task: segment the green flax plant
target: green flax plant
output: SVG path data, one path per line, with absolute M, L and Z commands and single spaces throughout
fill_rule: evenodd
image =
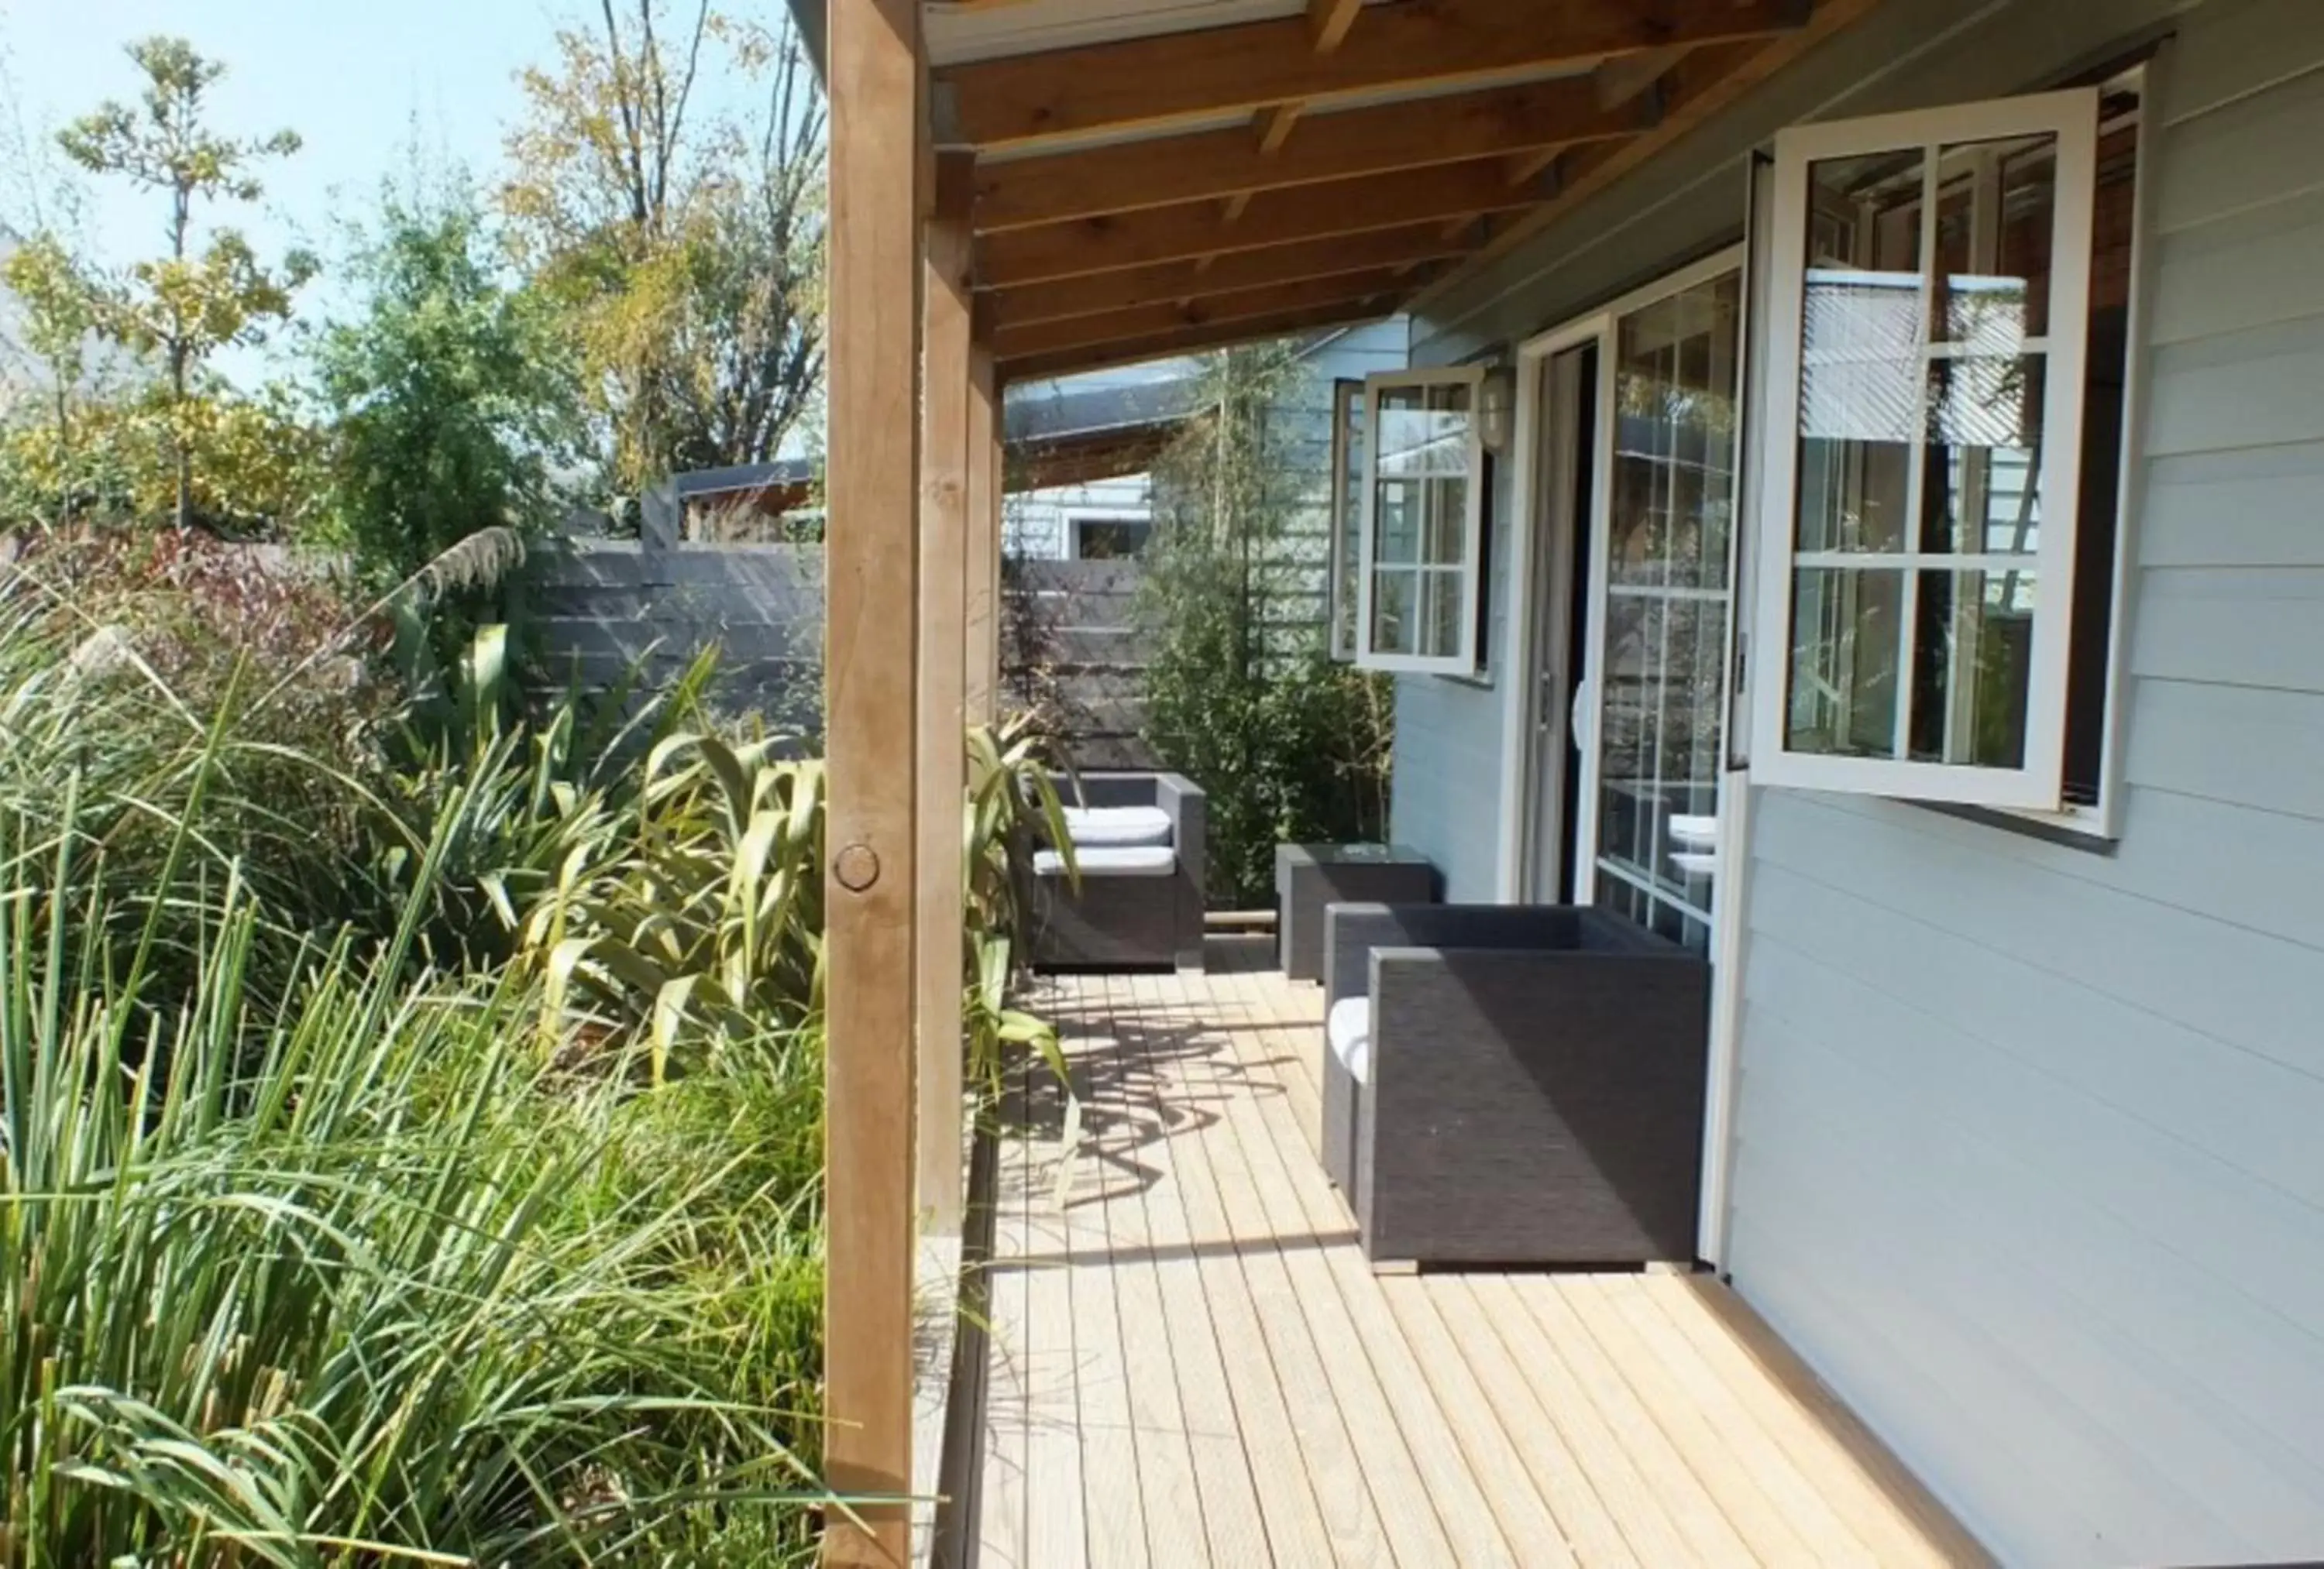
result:
M 541 1029 L 545 1039 L 595 1042 L 616 1050 L 641 1039 L 652 1081 L 666 1081 L 680 1054 L 717 1056 L 732 1040 L 771 1026 L 796 1027 L 819 1013 L 822 995 L 822 865 L 825 816 L 824 773 L 820 762 L 779 760 L 778 737 L 735 743 L 706 730 L 683 730 L 659 742 L 645 759 L 642 788 L 632 811 L 575 841 L 550 887 L 521 921 L 520 951 L 542 977 Z
M 54 819 L 0 813 L 0 864 L 19 869 L 0 892 L 0 1078 L 6 1090 L 0 1216 L 0 1564 L 259 1563 L 287 1565 L 670 1562 L 671 1545 L 746 1529 L 779 1555 L 808 1539 L 819 1287 L 818 1050 L 811 1035 L 765 1032 L 742 1071 L 673 1096 L 640 1096 L 622 1071 L 576 1074 L 533 1050 L 537 996 L 515 970 L 464 977 L 412 972 L 416 919 L 374 949 L 345 935 L 311 951 L 290 996 L 262 1003 L 248 982 L 263 911 L 231 871 L 211 900 L 148 904 L 121 942 L 69 784 Z M 166 1009 L 138 1006 L 162 928 L 198 958 L 190 981 Z M 167 861 L 193 853 L 190 814 L 173 835 Z M 430 840 L 429 876 L 450 833 Z

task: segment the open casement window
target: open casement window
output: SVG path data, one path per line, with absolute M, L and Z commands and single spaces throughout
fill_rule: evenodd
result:
M 1351 377 L 1333 383 L 1332 453 L 1333 460 L 1330 566 L 1330 655 L 1335 661 L 1351 661 L 1357 656 L 1360 619 L 1358 565 L 1361 549 L 1362 505 L 1365 480 L 1364 381 Z
M 2071 644 L 2099 95 L 2088 89 L 1794 129 L 1777 137 L 1769 275 L 1766 437 L 1750 767 L 1757 783 L 2043 811 L 2061 806 Z
M 1485 463 L 1478 417 L 1483 367 L 1375 374 L 1364 382 L 1361 529 L 1359 541 L 1357 662 L 1367 668 L 1466 675 L 1476 668 Z

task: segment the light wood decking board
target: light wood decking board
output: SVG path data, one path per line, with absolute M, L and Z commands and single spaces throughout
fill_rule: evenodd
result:
M 1079 1569 L 1079 1565 L 1330 1565 L 1984 1564 L 1975 1543 L 1729 1290 L 1702 1276 L 1374 1275 L 1360 1254 L 1350 1216 L 1317 1165 L 1322 992 L 1269 973 L 1224 968 L 1206 977 L 1075 977 L 1054 982 L 1034 1004 L 1059 1020 L 1084 1098 L 1084 1135 L 1063 1212 L 1056 1205 L 1056 1097 L 1038 1084 L 1011 1101 L 1020 1114 L 1047 1107 L 1034 1137 L 1007 1140 L 992 1312 L 994 1374 L 980 1539 L 989 1569 Z

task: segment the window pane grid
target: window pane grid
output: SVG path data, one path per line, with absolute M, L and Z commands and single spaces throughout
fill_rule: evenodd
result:
M 1607 453 L 1611 469 L 1598 665 L 1600 690 L 1591 737 L 1597 760 L 1592 898 L 1643 925 L 1700 950 L 1705 943 L 1717 858 L 1715 829 L 1729 609 L 1729 547 L 1733 515 L 1736 377 L 1741 299 L 1739 276 L 1730 272 L 1669 295 L 1621 317 L 1616 326 Z
M 1465 646 L 1479 476 L 1474 448 L 1473 384 L 1462 380 L 1371 383 L 1366 435 L 1372 443 L 1362 577 L 1370 606 L 1361 652 L 1394 659 L 1448 663 L 1459 660 Z
M 1793 656 L 1787 735 L 1794 748 L 1837 755 L 2022 767 L 2026 643 L 2039 534 L 2040 412 L 2046 388 L 2050 189 L 2023 177 L 2055 142 L 2046 134 L 2006 143 L 1925 144 L 1912 152 L 1812 165 L 1802 325 L 1799 474 L 1792 524 Z

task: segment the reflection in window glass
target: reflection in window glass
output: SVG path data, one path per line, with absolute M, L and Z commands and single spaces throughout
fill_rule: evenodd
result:
M 1348 380 L 1337 382 L 1334 390 L 1334 440 L 1338 459 L 1333 477 L 1333 608 L 1332 652 L 1335 658 L 1352 658 L 1356 651 L 1359 610 L 1358 574 L 1360 554 L 1361 508 L 1364 466 L 1364 385 L 1360 381 Z
M 1421 574 L 1414 571 L 1394 571 L 1381 569 L 1373 573 L 1371 610 L 1373 650 L 1379 654 L 1412 655 L 1420 650 L 1416 610 L 1418 582 Z
M 1472 484 L 1472 387 L 1464 381 L 1376 388 L 1377 475 L 1372 497 L 1373 535 L 1370 570 L 1372 652 L 1436 659 L 1455 657 L 1462 652 Z
M 1600 902 L 1665 935 L 1699 949 L 1706 943 L 1718 850 L 1716 832 L 1734 498 L 1740 280 L 1730 273 L 1662 298 L 1622 318 L 1618 326 L 1601 692 L 1595 731 L 1600 762 L 1595 888 Z
M 2032 646 L 2033 573 L 1987 558 L 2031 557 L 2038 552 L 2056 139 L 2047 134 L 1819 162 L 1810 167 L 1809 268 L 1803 280 L 1792 655 L 1785 743 L 1794 752 L 2013 768 L 2024 765 Z

